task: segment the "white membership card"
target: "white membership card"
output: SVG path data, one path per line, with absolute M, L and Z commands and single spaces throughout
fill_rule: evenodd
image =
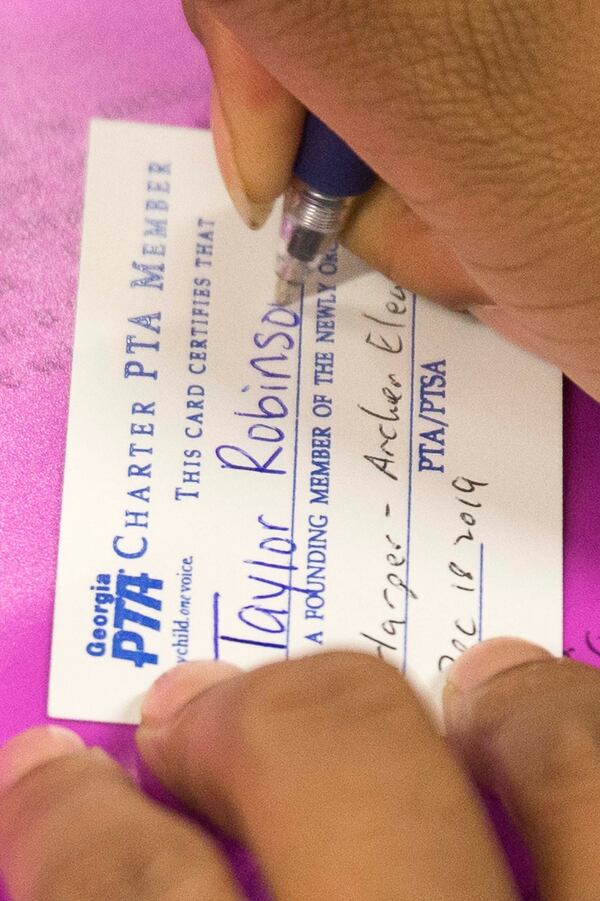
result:
M 49 714 L 56 718 L 137 723 L 143 694 L 160 673 L 186 660 L 219 658 L 248 668 L 326 649 L 350 648 L 378 656 L 403 671 L 426 697 L 455 658 L 478 641 L 497 635 L 520 635 L 560 654 L 562 643 L 562 389 L 560 372 L 495 335 L 466 314 L 449 313 L 369 270 L 342 248 L 333 248 L 292 306 L 280 307 L 274 300 L 278 215 L 256 234 L 248 231 L 233 210 L 220 177 L 208 131 L 94 120 L 90 136 L 49 690 Z

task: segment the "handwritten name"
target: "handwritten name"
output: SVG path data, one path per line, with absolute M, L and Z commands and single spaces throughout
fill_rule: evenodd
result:
M 253 379 L 241 389 L 247 401 L 242 408 L 235 411 L 234 415 L 244 422 L 243 436 L 230 443 L 217 445 L 215 452 L 223 468 L 232 471 L 244 471 L 265 475 L 287 475 L 287 470 L 280 458 L 283 453 L 287 436 L 285 428 L 290 417 L 288 398 L 293 384 L 292 371 L 297 349 L 300 314 L 289 307 L 285 308 L 273 302 L 259 321 L 267 328 L 254 334 L 252 340 L 254 347 L 261 351 L 269 350 L 269 354 L 252 356 L 248 364 Z

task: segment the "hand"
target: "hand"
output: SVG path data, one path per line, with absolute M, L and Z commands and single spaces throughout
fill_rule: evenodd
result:
M 346 3 L 301 0 L 183 0 L 189 23 L 206 47 L 214 74 L 213 130 L 220 163 L 234 201 L 248 223 L 259 226 L 288 181 L 307 106 L 345 138 L 382 178 L 349 225 L 343 239 L 353 251 L 400 284 L 454 307 L 470 307 L 474 315 L 532 351 L 554 362 L 593 396 L 600 400 L 600 13 L 598 4 L 535 0 L 456 0 L 356 0 Z
M 343 901 L 515 901 L 517 895 L 466 769 L 501 796 L 532 848 L 545 901 L 595 901 L 600 895 L 597 855 L 600 838 L 600 674 L 572 661 L 556 661 L 542 649 L 514 640 L 491 640 L 465 653 L 452 672 L 446 699 L 446 719 L 451 741 L 463 764 L 449 750 L 403 677 L 375 658 L 356 654 L 322 654 L 241 674 L 228 664 L 184 664 L 159 679 L 147 697 L 137 742 L 145 762 L 175 796 L 254 850 L 275 899 Z M 147 901 L 225 901 L 242 898 L 214 841 L 200 828 L 148 800 L 101 750 L 86 750 L 74 732 L 49 728 L 34 729 L 15 738 L 0 751 L 0 869 L 14 901 L 106 901 L 137 898 Z

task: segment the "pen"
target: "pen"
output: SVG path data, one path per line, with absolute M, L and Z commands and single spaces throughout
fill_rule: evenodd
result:
M 326 252 L 330 249 L 346 220 L 354 198 L 367 192 L 375 180 L 375 174 L 346 144 L 317 117 L 308 113 L 300 145 L 293 169 L 293 177 L 285 197 L 276 270 L 280 283 L 280 303 L 289 302 L 290 294 L 286 286 L 301 285 L 310 274 L 315 271 Z

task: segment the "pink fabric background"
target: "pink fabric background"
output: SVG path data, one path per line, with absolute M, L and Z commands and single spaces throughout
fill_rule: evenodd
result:
M 209 74 L 204 55 L 187 29 L 177 0 L 138 0 L 134 3 L 108 3 L 104 0 L 11 0 L 0 5 L 0 742 L 21 729 L 44 721 L 67 408 L 88 120 L 96 116 L 195 126 L 207 125 Z M 600 408 L 572 386 L 567 386 L 565 428 L 565 648 L 580 660 L 598 662 L 585 639 L 600 640 Z M 133 771 L 137 767 L 129 728 L 83 723 L 77 727 L 87 742 L 101 744 Z M 241 856 L 232 852 L 256 899 L 252 873 Z

